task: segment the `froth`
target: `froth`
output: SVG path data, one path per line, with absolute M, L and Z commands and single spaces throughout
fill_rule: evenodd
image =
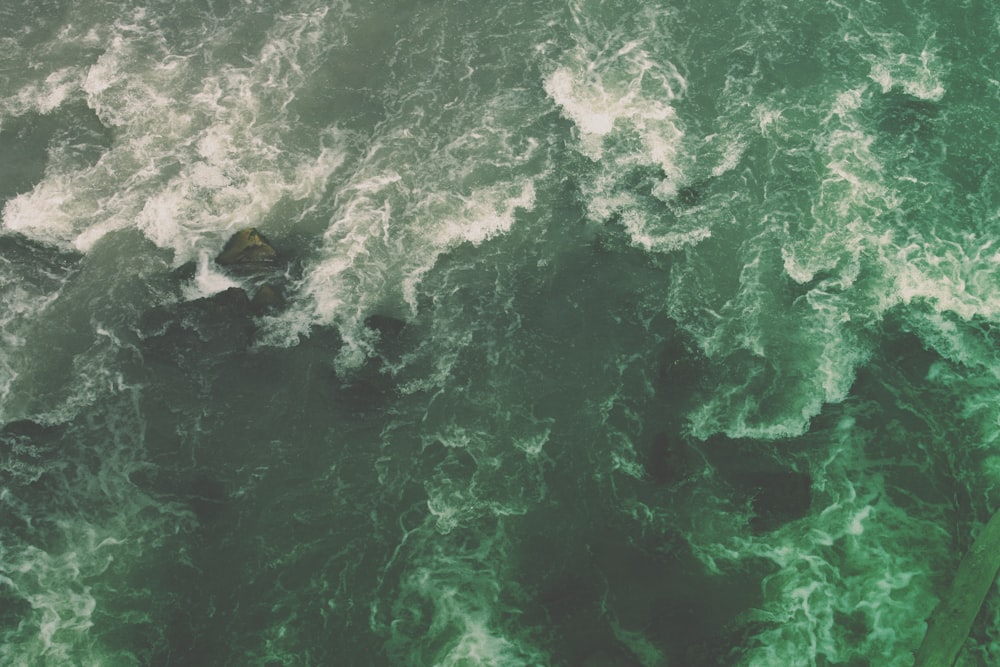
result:
M 213 268 L 210 263 L 209 253 L 203 251 L 199 257 L 196 274 L 192 281 L 183 287 L 182 295 L 187 301 L 214 295 L 232 287 L 237 287 L 241 285 L 225 274 Z
M 875 82 L 886 92 L 894 88 L 899 88 L 918 99 L 934 101 L 940 100 L 946 93 L 943 81 L 946 68 L 933 47 L 927 46 L 918 54 L 896 53 L 893 44 L 886 44 L 886 52 L 882 57 L 872 56 L 867 58 L 871 68 L 869 76 Z
M 799 667 L 814 666 L 819 655 L 834 664 L 883 656 L 884 664 L 902 667 L 913 663 L 909 651 L 918 645 L 924 630 L 922 622 L 936 602 L 926 574 L 927 558 L 941 558 L 942 546 L 937 527 L 927 519 L 891 504 L 879 475 L 859 472 L 866 435 L 847 417 L 829 435 L 835 442 L 827 458 L 815 468 L 814 507 L 807 523 L 790 523 L 778 530 L 749 538 L 735 538 L 729 543 L 699 543 L 695 552 L 712 567 L 760 557 L 773 563 L 774 572 L 762 581 L 763 607 L 750 616 L 762 629 L 740 663 L 745 667 L 761 667 L 781 664 Z M 696 544 L 700 541 L 697 528 L 691 535 Z
M 302 291 L 311 301 L 311 317 L 316 324 L 337 324 L 344 338 L 345 347 L 338 359 L 342 368 L 358 367 L 371 351 L 362 323 L 372 306 L 406 307 L 411 313 L 417 312 L 417 290 L 421 280 L 443 253 L 461 243 L 480 244 L 511 229 L 518 211 L 530 210 L 535 204 L 534 179 L 528 178 L 475 189 L 467 197 L 433 190 L 414 201 L 407 197 L 400 201 L 401 188 L 407 187 L 404 176 L 394 170 L 358 180 L 343 195 L 347 201 L 338 220 L 333 221 L 325 236 L 324 258 L 308 270 Z
M 22 104 L 45 112 L 69 98 L 84 98 L 106 127 L 114 128 L 114 142 L 94 166 L 64 169 L 53 163 L 34 190 L 7 202 L 3 226 L 40 240 L 89 251 L 101 236 L 118 229 L 139 228 L 159 246 L 173 250 L 177 265 L 196 259 L 202 249 L 218 243 L 233 227 L 259 224 L 283 198 L 315 205 L 331 174 L 342 164 L 341 135 L 333 129 L 320 129 L 307 146 L 298 141 L 287 103 L 323 54 L 325 35 L 340 28 L 327 8 L 281 18 L 265 39 L 256 61 L 241 67 L 196 60 L 176 52 L 154 20 L 143 12 L 99 31 L 103 38 L 90 48 L 104 47 L 91 66 L 56 70 L 45 81 L 45 87 L 24 88 Z M 218 26 L 202 35 L 207 51 L 231 34 Z M 95 41 L 85 26 L 79 26 L 75 37 Z
M 906 304 L 916 299 L 925 299 L 936 304 L 940 310 L 953 312 L 965 319 L 980 316 L 993 320 L 1000 316 L 1000 298 L 998 294 L 995 268 L 1000 259 L 1000 252 L 993 240 L 973 233 L 966 233 L 949 239 L 935 238 L 915 239 L 898 249 L 893 265 L 896 270 L 896 282 L 899 298 Z
M 510 611 L 501 601 L 497 559 L 503 559 L 503 529 L 499 526 L 496 534 L 479 536 L 480 546 L 475 552 L 460 549 L 449 553 L 449 542 L 435 543 L 420 542 L 431 552 L 415 559 L 418 566 L 404 578 L 402 595 L 396 606 L 397 619 L 392 623 L 392 636 L 387 644 L 391 653 L 398 653 L 399 663 L 414 666 L 429 664 L 458 667 L 471 664 L 517 667 L 527 664 L 546 664 L 548 657 L 528 642 L 513 638 L 502 631 L 502 611 Z
M 646 150 L 638 159 L 644 163 L 658 165 L 669 179 L 678 179 L 677 151 L 683 135 L 670 102 L 686 91 L 686 81 L 672 64 L 655 63 L 636 43 L 631 43 L 609 56 L 597 57 L 587 49 L 581 49 L 573 64 L 557 68 L 545 81 L 545 90 L 568 118 L 573 121 L 579 133 L 581 152 L 594 160 L 599 160 L 604 156 L 607 137 L 616 132 L 635 132 Z

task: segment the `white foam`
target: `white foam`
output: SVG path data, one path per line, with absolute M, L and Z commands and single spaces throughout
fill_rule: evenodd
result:
M 208 297 L 233 287 L 241 287 L 239 283 L 223 273 L 215 269 L 207 251 L 202 251 L 199 256 L 196 274 L 192 280 L 182 287 L 182 296 L 187 300 L 191 300 Z
M 426 193 L 418 200 L 409 202 L 406 210 L 397 211 L 393 205 L 406 182 L 403 175 L 393 170 L 366 175 L 345 189 L 346 204 L 325 235 L 324 257 L 308 269 L 301 292 L 308 298 L 312 320 L 317 324 L 335 324 L 340 328 L 345 345 L 337 361 L 341 369 L 357 368 L 371 351 L 364 333 L 363 320 L 371 303 L 399 304 L 416 313 L 418 285 L 440 255 L 462 242 L 477 245 L 510 230 L 519 211 L 532 209 L 535 201 L 534 181 L 529 178 L 478 188 L 465 196 L 434 190 Z
M 176 265 L 196 259 L 201 250 L 218 244 L 234 227 L 257 225 L 284 199 L 315 205 L 332 173 L 343 163 L 342 135 L 335 130 L 319 130 L 311 145 L 294 149 L 295 126 L 285 106 L 271 104 L 275 95 L 288 101 L 323 54 L 327 38 L 342 29 L 328 6 L 305 13 L 282 15 L 265 39 L 257 60 L 240 67 L 225 65 L 211 70 L 212 62 L 175 55 L 150 17 L 140 11 L 94 33 L 82 26 L 70 37 L 87 43 L 87 49 L 104 48 L 90 66 L 63 67 L 50 73 L 42 82 L 23 87 L 18 108 L 46 112 L 71 98 L 84 97 L 106 126 L 115 127 L 115 142 L 95 165 L 65 170 L 50 169 L 35 189 L 6 203 L 3 226 L 37 239 L 88 252 L 102 236 L 119 229 L 138 227 L 158 245 L 174 251 Z M 230 38 L 227 27 L 217 25 L 203 35 L 207 49 L 213 40 Z
M 936 235 L 918 236 L 898 248 L 895 255 L 887 255 L 887 260 L 894 271 L 898 298 L 906 304 L 916 299 L 925 299 L 936 304 L 940 310 L 953 312 L 966 320 L 978 315 L 991 320 L 1000 317 L 1000 292 L 997 288 L 996 267 L 1000 261 L 1000 249 L 991 238 L 961 232 L 949 238 L 942 238 Z
M 664 233 L 654 233 L 648 222 L 648 216 L 639 211 L 633 210 L 626 210 L 621 217 L 622 224 L 629 233 L 633 244 L 648 251 L 663 252 L 674 252 L 686 246 L 694 246 L 712 236 L 710 228 L 703 227 L 680 231 L 668 231 Z
M 898 52 L 890 36 L 886 36 L 883 46 L 886 53 L 865 57 L 871 67 L 869 77 L 880 86 L 884 93 L 895 88 L 900 88 L 906 93 L 922 100 L 937 101 L 943 97 L 946 91 L 943 81 L 947 71 L 945 63 L 938 57 L 937 50 L 929 44 L 918 54 Z
M 683 135 L 670 102 L 686 91 L 687 83 L 673 65 L 656 63 L 643 51 L 634 47 L 620 52 L 606 62 L 591 61 L 591 53 L 579 53 L 577 62 L 556 69 L 545 81 L 545 91 L 560 107 L 564 115 L 574 122 L 579 133 L 580 151 L 594 161 L 602 159 L 606 148 L 604 139 L 614 132 L 635 131 L 644 145 L 644 154 L 638 158 L 645 163 L 659 165 L 669 179 L 678 180 L 681 174 L 677 163 L 678 151 Z
M 60 106 L 79 90 L 81 74 L 81 67 L 73 66 L 59 69 L 50 73 L 40 82 L 33 82 L 20 89 L 13 100 L 5 100 L 5 106 L 15 115 L 20 115 L 29 111 L 33 111 L 43 114 L 49 113 Z
M 503 624 L 499 611 L 507 606 L 500 603 L 500 586 L 495 559 L 504 557 L 505 545 L 502 527 L 498 526 L 495 534 L 477 535 L 475 549 L 450 550 L 450 541 L 426 541 L 419 536 L 412 538 L 423 552 L 408 560 L 416 566 L 402 578 L 402 596 L 395 606 L 397 610 L 406 609 L 406 604 L 414 604 L 421 626 L 417 635 L 408 635 L 409 625 L 403 618 L 392 624 L 392 637 L 389 642 L 390 651 L 400 651 L 399 660 L 405 664 L 432 664 L 442 666 L 489 665 L 497 667 L 521 667 L 525 665 L 548 664 L 548 657 L 527 641 L 513 639 L 502 631 Z
M 635 245 L 648 251 L 671 252 L 696 244 L 710 236 L 710 228 L 693 217 L 675 220 L 672 215 L 654 211 L 653 203 L 663 202 L 670 206 L 690 177 L 684 171 L 694 159 L 685 152 L 685 132 L 673 105 L 686 95 L 688 83 L 660 47 L 659 52 L 644 39 L 627 39 L 611 30 L 608 35 L 580 37 L 576 47 L 566 52 L 545 80 L 545 90 L 567 119 L 573 122 L 579 151 L 595 162 L 595 173 L 581 185 L 590 219 L 599 224 L 619 215 Z M 637 170 L 645 173 L 651 191 L 649 197 L 635 193 L 623 183 Z M 738 148 L 734 154 L 727 154 L 715 169 L 721 173 L 734 167 L 743 148 Z
M 710 567 L 726 569 L 763 558 L 773 563 L 773 573 L 762 580 L 763 607 L 754 614 L 761 627 L 740 665 L 744 667 L 774 666 L 811 667 L 820 655 L 831 663 L 848 663 L 878 655 L 885 665 L 907 667 L 912 664 L 911 652 L 924 635 L 924 620 L 936 603 L 927 562 L 942 562 L 950 543 L 936 526 L 917 512 L 895 506 L 884 492 L 881 475 L 865 471 L 864 452 L 870 437 L 849 417 L 825 434 L 829 452 L 814 472 L 813 509 L 809 517 L 766 534 L 719 539 L 717 534 L 701 530 L 700 523 L 712 523 L 702 507 L 691 535 L 695 554 Z

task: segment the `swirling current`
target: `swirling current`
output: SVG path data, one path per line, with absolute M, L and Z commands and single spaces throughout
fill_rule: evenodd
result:
M 18 666 L 227 666 L 908 667 L 972 539 L 1000 502 L 1000 6 L 978 0 L 736 0 L 591 0 L 480 2 L 465 0 L 5 0 L 0 19 L 0 664 Z M 989 594 L 956 664 L 1000 664 L 1000 596 Z M 277 260 L 240 267 L 219 260 L 228 238 L 251 227 L 277 252 Z

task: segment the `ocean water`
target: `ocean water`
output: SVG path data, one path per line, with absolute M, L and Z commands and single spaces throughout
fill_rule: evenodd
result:
M 976 0 L 696 1 L 240 0 L 4 0 L 0 20 L 0 664 L 16 666 L 231 666 L 908 667 L 962 555 L 1000 501 L 1000 7 Z M 248 273 L 213 260 L 234 231 L 256 226 L 281 255 L 277 266 Z M 1000 598 L 989 596 L 957 664 L 967 667 L 1000 663 Z

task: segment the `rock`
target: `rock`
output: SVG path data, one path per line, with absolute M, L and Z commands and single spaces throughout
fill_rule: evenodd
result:
M 252 309 L 255 314 L 262 314 L 276 310 L 280 308 L 284 305 L 284 298 L 280 288 L 269 284 L 265 284 L 260 287 L 254 295 L 250 303 Z
M 246 291 L 238 287 L 231 287 L 223 291 L 208 297 L 197 299 L 186 304 L 190 309 L 203 308 L 206 312 L 216 316 L 229 317 L 236 317 L 245 315 L 249 312 L 250 304 Z
M 278 262 L 278 256 L 276 250 L 262 234 L 255 228 L 246 228 L 235 233 L 227 242 L 222 251 L 216 258 L 216 262 L 221 266 L 246 269 L 255 269 L 271 267 Z
M 145 341 L 144 350 L 148 353 L 175 361 L 206 354 L 224 354 L 245 350 L 251 344 L 254 328 L 252 318 L 253 312 L 250 300 L 243 288 L 233 287 L 215 295 L 175 305 L 156 307 L 144 314 L 140 323 L 140 335 Z

